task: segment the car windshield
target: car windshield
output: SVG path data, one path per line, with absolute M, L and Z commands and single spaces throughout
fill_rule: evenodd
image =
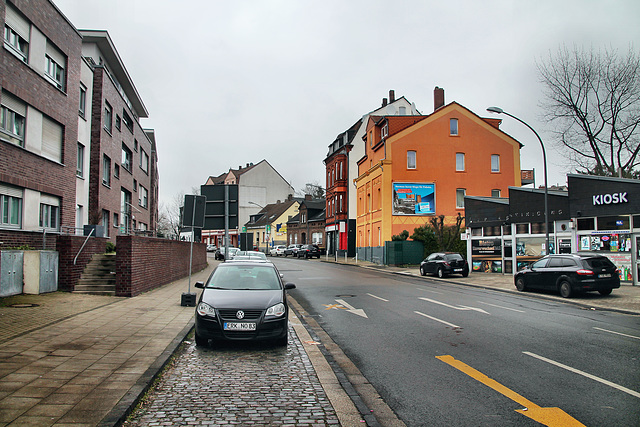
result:
M 227 290 L 273 290 L 282 289 L 275 268 L 270 265 L 243 265 L 225 264 L 224 267 L 221 266 L 216 269 L 206 284 L 206 288 L 222 289 Z

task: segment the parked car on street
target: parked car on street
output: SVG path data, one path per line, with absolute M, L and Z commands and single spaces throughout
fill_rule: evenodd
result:
M 206 346 L 210 340 L 270 340 L 281 346 L 287 345 L 288 335 L 288 309 L 286 290 L 295 289 L 295 284 L 284 283 L 276 267 L 270 262 L 231 262 L 218 265 L 205 283 L 197 282 L 194 287 L 203 289 L 197 305 L 195 316 L 195 341 L 198 346 Z
M 266 254 L 261 252 L 253 251 L 242 251 L 238 250 L 240 251 L 235 252 L 230 260 L 258 260 L 266 262 L 267 260 Z
M 226 256 L 225 249 L 225 247 L 221 247 L 216 250 L 215 255 L 215 259 L 218 260 L 224 261 L 227 259 L 231 258 L 237 252 L 241 250 L 238 248 L 233 247 L 229 247 L 229 256 Z
M 284 245 L 275 245 L 270 249 L 269 254 L 271 256 L 280 256 L 284 255 L 284 250 L 285 252 L 286 246 Z
M 209 252 L 215 252 L 217 250 L 217 246 L 214 244 L 208 244 L 206 248 L 206 251 Z
M 285 258 L 286 257 L 290 255 L 296 257 L 299 249 L 302 245 L 300 244 L 291 244 L 285 249 L 284 254 Z
M 609 295 L 613 289 L 620 287 L 620 279 L 618 269 L 607 257 L 599 255 L 553 254 L 544 257 L 533 263 L 528 267 L 518 272 L 514 277 L 515 286 L 520 291 L 531 289 L 536 289 L 558 291 L 562 297 L 567 298 L 582 292 L 597 291 L 602 295 Z
M 460 274 L 464 277 L 467 277 L 469 273 L 469 266 L 467 262 L 459 253 L 445 252 L 431 253 L 426 259 L 421 262 L 420 267 L 420 274 L 424 276 L 428 274 L 435 274 L 441 278 L 447 275 L 454 274 Z
M 307 259 L 315 257 L 320 259 L 320 250 L 318 246 L 313 244 L 306 244 L 301 246 L 298 250 L 297 255 L 298 258 L 303 258 Z

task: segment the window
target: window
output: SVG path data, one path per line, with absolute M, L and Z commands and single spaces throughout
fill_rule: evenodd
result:
M 399 115 L 406 115 L 406 107 L 404 106 L 400 106 L 399 109 Z
M 139 140 L 135 139 L 133 141 L 133 149 L 137 154 L 138 150 L 138 141 Z
M 129 233 L 131 229 L 131 221 L 132 219 L 131 206 L 132 197 L 130 192 L 123 188 L 121 188 L 121 226 L 124 227 L 124 232 Z
M 464 198 L 466 193 L 466 189 L 456 189 L 456 208 L 464 208 Z
M 25 117 L 15 111 L 2 104 L 0 112 L 0 129 L 6 133 L 8 133 L 8 141 L 20 146 L 24 146 L 25 121 Z M 4 93 L 3 95 L 3 103 L 4 101 Z
M 133 122 L 131 118 L 123 108 L 122 116 L 122 120 L 124 124 L 129 130 L 129 131 L 133 132 Z M 137 140 L 135 140 L 135 144 L 134 147 L 137 152 Z
M 83 86 L 80 87 L 79 106 L 79 115 L 84 118 L 85 117 L 86 109 L 86 88 Z
M 120 175 L 120 167 L 116 162 L 114 165 L 114 177 L 117 179 L 119 179 Z
M 493 189 L 491 192 L 491 197 L 493 198 L 497 198 L 501 197 L 501 190 L 499 189 Z
M 20 59 L 26 63 L 28 60 L 28 42 L 9 26 L 5 24 L 4 37 L 5 45 L 8 46 L 10 51 Z M 6 15 L 9 15 L 8 10 Z
M 114 212 L 113 217 L 113 224 L 114 228 L 118 228 L 120 224 L 119 218 L 119 214 Z
M 339 176 L 340 179 L 343 179 L 343 162 L 340 162 L 339 165 L 340 169 Z
M 139 185 L 139 205 L 144 208 L 148 208 L 148 190 L 144 187 L 145 186 Z
M 112 131 L 112 109 L 111 105 L 107 102 L 105 102 L 104 115 L 104 127 L 110 134 Z
M 64 66 L 59 63 L 55 60 L 49 54 L 45 54 L 45 74 L 58 88 L 63 89 L 64 87 Z M 59 62 L 61 58 L 57 58 Z
M 148 174 L 149 162 L 149 158 L 147 154 L 144 150 L 141 149 L 140 162 L 140 167 L 144 172 Z
M 407 169 L 416 169 L 416 151 L 410 151 L 407 151 Z
M 84 153 L 85 149 L 84 145 L 78 142 L 77 145 L 77 166 L 76 175 L 81 178 L 83 177 L 84 167 Z
M 6 187 L 0 184 L 0 204 L 0 226 L 4 227 L 21 228 L 22 210 L 22 190 L 19 190 L 12 187 Z
M 62 162 L 63 130 L 63 126 L 54 120 L 44 115 L 42 117 L 42 150 L 41 152 L 42 156 L 60 163 Z
M 39 223 L 41 228 L 54 230 L 58 230 L 59 206 L 42 203 L 40 205 L 40 221 Z
M 121 164 L 127 171 L 131 172 L 132 170 L 131 165 L 132 167 L 132 153 L 130 149 L 123 143 L 122 148 L 122 160 Z
M 500 157 L 501 156 L 493 154 L 495 155 L 491 155 L 491 172 L 500 172 Z
M 465 154 L 463 153 L 456 153 L 456 171 L 465 171 Z
M 117 114 L 116 113 L 115 120 L 115 126 L 117 130 L 121 130 L 121 119 L 119 115 Z
M 458 135 L 458 119 L 453 118 L 451 119 L 450 120 L 450 135 L 454 136 Z
M 102 183 L 107 186 L 111 186 L 111 160 L 107 155 L 103 155 L 103 166 Z
M 388 137 L 388 123 L 386 123 L 382 126 L 381 131 L 381 139 L 384 139 L 387 135 Z
M 133 182 L 133 191 L 136 192 L 138 191 L 138 183 L 136 179 L 134 179 Z

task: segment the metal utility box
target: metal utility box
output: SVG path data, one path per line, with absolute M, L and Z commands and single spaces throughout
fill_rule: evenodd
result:
M 58 290 L 58 269 L 59 255 L 57 251 L 24 251 L 24 294 L 37 294 L 50 292 L 54 292 Z
M 0 252 L 0 297 L 4 297 L 23 293 L 23 251 L 16 251 L 8 250 Z

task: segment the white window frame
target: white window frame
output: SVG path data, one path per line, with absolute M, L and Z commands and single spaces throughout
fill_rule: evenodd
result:
M 13 228 L 20 229 L 22 225 L 22 210 L 23 202 L 22 197 L 20 197 L 16 194 L 6 194 L 2 193 L 0 196 L 0 227 L 5 228 Z
M 139 206 L 140 206 L 144 208 L 148 208 L 148 191 L 144 186 L 139 184 L 138 187 L 139 202 Z
M 45 54 L 45 76 L 49 78 L 59 89 L 64 89 L 65 68 L 60 64 L 53 59 L 49 54 Z
M 107 186 L 108 187 L 112 186 L 111 185 L 111 159 L 105 154 L 103 154 L 102 165 L 103 169 L 102 174 L 102 184 Z
M 83 118 L 85 118 L 86 110 L 86 96 L 87 90 L 82 83 L 80 87 L 79 100 L 79 111 L 78 109 L 79 115 Z
M 466 167 L 465 162 L 465 153 L 461 153 L 460 152 L 456 153 L 456 171 L 461 172 L 466 170 L 465 167 Z
M 459 134 L 459 123 L 457 118 L 451 118 L 450 121 L 450 136 L 458 136 Z
M 491 192 L 491 197 L 494 198 L 500 198 L 501 196 L 501 190 L 499 189 L 492 189 Z
M 381 139 L 383 139 L 388 136 L 388 123 L 386 123 L 382 126 L 381 131 Z
M 60 209 L 59 206 L 45 203 L 40 203 L 40 211 L 39 224 L 42 229 L 54 231 L 58 231 L 59 227 L 59 213 Z
M 491 171 L 492 173 L 496 173 L 500 172 L 500 155 L 496 154 L 492 154 L 491 157 Z
M 85 146 L 79 142 L 77 144 L 77 161 L 76 176 L 82 178 L 84 177 L 84 164 Z
M 459 209 L 463 209 L 464 207 L 464 197 L 466 194 L 466 189 L 462 188 L 458 188 L 457 190 L 456 188 L 456 208 Z
M 24 148 L 24 143 L 26 124 L 26 118 L 14 110 L 3 104 L 0 108 L 0 131 L 7 134 L 10 137 L 8 141 Z
M 4 38 L 5 46 L 7 46 L 11 52 L 24 62 L 28 63 L 29 42 L 25 39 L 17 32 L 7 24 L 5 24 L 4 33 Z
M 140 167 L 148 176 L 149 162 L 149 157 L 145 150 L 141 148 L 140 149 Z
M 105 100 L 104 115 L 104 129 L 108 131 L 111 135 L 112 129 L 113 113 L 113 109 L 111 105 L 106 101 Z
M 417 169 L 417 152 L 414 150 L 407 150 L 407 169 Z
M 132 173 L 133 153 L 123 142 L 122 147 L 122 160 L 121 165 L 122 163 L 123 168 Z

